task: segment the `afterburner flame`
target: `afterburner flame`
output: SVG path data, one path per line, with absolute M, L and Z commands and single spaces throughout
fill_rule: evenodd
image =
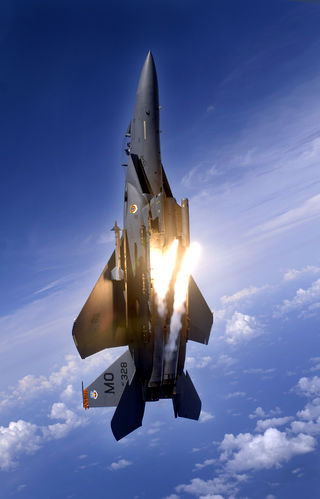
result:
M 150 254 L 151 272 L 151 276 L 156 296 L 156 299 L 159 315 L 164 316 L 166 312 L 166 305 L 165 300 L 175 267 L 178 243 L 178 239 L 175 239 L 167 251 L 163 253 L 161 249 L 155 248 L 151 248 Z

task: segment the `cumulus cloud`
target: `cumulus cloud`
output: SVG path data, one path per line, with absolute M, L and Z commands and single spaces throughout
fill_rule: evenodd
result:
M 210 466 L 216 462 L 216 459 L 207 459 L 202 463 L 196 463 L 193 471 L 197 471 L 206 467 Z
M 300 420 L 291 423 L 291 428 L 294 433 L 298 433 L 302 432 L 311 435 L 320 435 L 320 398 L 316 396 L 311 402 L 307 403 L 304 409 L 297 412 L 297 416 Z M 307 391 L 307 395 L 309 395 L 309 391 Z
M 235 312 L 232 317 L 232 318 L 227 321 L 226 330 L 226 341 L 231 344 L 236 344 L 245 341 L 262 334 L 262 329 L 255 317 L 245 314 L 239 312 Z
M 132 465 L 133 464 L 132 462 L 125 459 L 119 459 L 118 461 L 114 462 L 112 462 L 110 466 L 107 468 L 111 471 L 117 471 L 120 469 L 122 469 Z
M 51 411 L 49 417 L 52 419 L 59 419 L 65 421 L 62 423 L 56 423 L 43 428 L 43 433 L 46 438 L 53 439 L 58 439 L 63 438 L 73 429 L 79 426 L 86 424 L 86 420 L 83 415 L 81 417 L 74 412 L 67 408 L 65 404 L 61 402 L 52 404 Z
M 290 281 L 298 278 L 306 274 L 316 274 L 320 273 L 320 267 L 309 265 L 299 270 L 295 269 L 290 269 L 285 273 L 283 277 L 285 281 Z
M 18 458 L 24 454 L 32 454 L 41 448 L 42 445 L 47 441 L 63 438 L 73 429 L 81 425 L 86 424 L 86 420 L 78 416 L 72 411 L 66 408 L 65 404 L 61 403 L 54 403 L 51 409 L 50 418 L 63 420 L 64 422 L 46 426 L 40 426 L 23 420 L 13 421 L 9 423 L 8 427 L 0 426 L 0 470 L 7 471 L 18 466 Z
M 186 357 L 186 367 L 191 369 L 194 368 L 204 368 L 208 366 L 211 363 L 212 359 L 210 356 L 199 357 L 199 358 L 188 356 L 190 357 Z
M 281 305 L 277 307 L 277 309 L 274 313 L 274 317 L 276 318 L 284 315 L 295 310 L 307 309 L 309 311 L 315 310 L 316 308 L 320 307 L 320 279 L 315 280 L 310 287 L 306 289 L 299 288 L 296 293 L 293 299 L 285 299 Z
M 297 391 L 306 396 L 320 396 L 320 377 L 316 376 L 315 376 L 311 378 L 305 377 L 300 378 L 296 386 Z
M 230 296 L 222 296 L 221 299 L 221 303 L 224 305 L 237 302 L 244 299 L 252 296 L 266 289 L 269 286 L 265 286 L 259 287 L 251 286 L 241 290 Z
M 285 425 L 286 424 L 291 421 L 292 421 L 293 417 L 288 417 L 273 418 L 262 420 L 258 420 L 257 423 L 255 430 L 257 432 L 262 432 L 269 428 L 271 428 Z
M 312 357 L 310 360 L 312 363 L 313 364 L 311 368 L 310 367 L 310 371 L 319 371 L 320 369 L 320 357 Z
M 238 490 L 237 485 L 236 487 L 237 481 L 235 480 L 230 480 L 230 477 L 223 476 L 219 476 L 209 480 L 203 480 L 199 478 L 195 478 L 191 480 L 189 484 L 183 484 L 179 485 L 175 488 L 177 492 L 185 492 L 194 495 L 198 497 L 202 497 L 218 495 L 228 495 L 235 494 Z
M 320 433 L 320 417 L 319 417 L 314 421 L 295 421 L 291 424 L 291 428 L 294 433 L 301 433 L 301 432 L 305 433 L 309 435 L 319 435 Z
M 77 380 L 82 376 L 98 369 L 103 368 L 114 361 L 117 354 L 116 352 L 104 352 L 94 358 L 86 359 L 85 362 L 77 356 L 69 354 L 65 356 L 65 364 L 47 376 L 36 376 L 29 374 L 20 379 L 15 387 L 11 390 L 9 396 L 7 393 L 1 393 L 0 409 L 8 408 L 17 405 L 22 404 L 30 400 L 38 397 L 44 393 L 48 393 L 58 389 L 63 386 L 67 385 L 61 395 L 63 399 L 67 400 L 71 398 L 73 394 L 73 387 L 70 382 Z
M 200 414 L 199 422 L 202 423 L 204 423 L 214 418 L 214 416 L 209 412 L 202 410 Z
M 0 469 L 3 471 L 7 471 L 17 466 L 17 458 L 22 454 L 32 454 L 40 449 L 43 439 L 41 434 L 37 425 L 21 420 L 15 422 L 13 421 L 9 423 L 8 427 L 0 426 Z
M 300 411 L 297 412 L 297 416 L 302 419 L 307 420 L 311 420 L 320 417 L 320 398 L 316 397 L 318 398 L 313 399 L 311 403 L 307 403 L 304 409 Z
M 243 434 L 241 433 L 235 437 L 233 434 L 226 434 L 223 441 L 220 446 L 222 453 L 220 457 L 221 461 L 226 461 L 226 469 L 231 472 L 240 472 L 248 470 L 252 470 L 269 469 L 273 467 L 279 467 L 282 463 L 290 460 L 293 456 L 313 452 L 316 446 L 316 440 L 309 435 L 301 434 L 295 437 L 290 437 L 285 433 L 273 428 L 268 428 L 263 435 L 253 435 L 249 433 Z
M 270 412 L 265 412 L 260 406 L 258 407 L 253 412 L 253 413 L 249 415 L 249 418 L 252 419 L 259 417 L 260 418 L 266 418 L 272 416 L 278 415 L 282 412 L 280 408 L 278 407 L 269 411 Z

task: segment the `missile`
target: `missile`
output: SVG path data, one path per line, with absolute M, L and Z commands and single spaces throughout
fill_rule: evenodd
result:
M 77 349 L 83 359 L 105 349 L 127 345 L 127 350 L 91 384 L 82 390 L 84 408 L 99 407 L 117 407 L 110 424 L 115 438 L 119 440 L 141 426 L 146 403 L 165 398 L 172 399 L 174 416 L 198 420 L 201 412 L 201 402 L 188 373 L 184 371 L 187 340 L 208 344 L 213 320 L 213 315 L 190 273 L 186 263 L 192 261 L 189 225 L 189 204 L 187 199 L 183 199 L 180 206 L 173 196 L 161 160 L 160 146 L 158 81 L 153 57 L 150 50 L 143 65 L 136 95 L 133 115 L 125 134 L 128 141 L 126 151 L 128 158 L 124 194 L 124 211 L 122 232 L 116 221 L 112 229 L 115 233 L 115 248 L 90 295 L 73 325 L 72 334 Z

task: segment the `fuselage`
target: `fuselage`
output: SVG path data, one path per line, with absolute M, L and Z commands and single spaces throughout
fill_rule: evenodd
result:
M 156 400 L 160 397 L 171 397 L 177 374 L 183 370 L 185 356 L 186 332 L 187 323 L 185 313 L 182 319 L 182 326 L 175 353 L 168 358 L 165 354 L 165 347 L 169 340 L 169 328 L 173 305 L 173 291 L 170 285 L 166 298 L 167 313 L 160 315 L 157 306 L 151 269 L 150 252 L 155 249 L 165 252 L 174 239 L 178 240 L 178 252 L 182 254 L 188 243 L 188 237 L 182 233 L 181 208 L 173 198 L 165 176 L 161 162 L 159 128 L 159 104 L 157 76 L 153 58 L 149 51 L 140 76 L 132 120 L 128 129 L 128 162 L 125 186 L 124 209 L 124 227 L 131 267 L 131 275 L 128 275 L 128 305 L 131 321 L 128 325 L 131 338 L 130 347 L 135 360 L 137 371 L 146 384 L 147 400 Z

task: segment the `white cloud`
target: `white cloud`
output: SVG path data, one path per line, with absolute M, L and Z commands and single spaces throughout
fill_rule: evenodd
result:
M 244 299 L 252 296 L 266 289 L 269 286 L 265 286 L 259 287 L 251 286 L 243 289 L 230 296 L 222 296 L 221 299 L 221 303 L 224 305 L 237 302 Z
M 214 418 L 214 415 L 213 415 L 209 412 L 202 410 L 200 414 L 199 422 L 202 423 L 204 423 Z
M 107 468 L 111 471 L 117 471 L 120 469 L 122 469 L 132 465 L 133 464 L 132 462 L 125 459 L 119 459 L 118 461 L 114 462 L 112 462 L 110 466 Z
M 310 369 L 311 372 L 320 370 L 320 357 L 314 357 L 309 360 L 313 363 L 311 364 L 313 364 L 311 368 Z
M 311 403 L 307 403 L 304 409 L 300 411 L 297 412 L 297 416 L 302 419 L 307 420 L 311 420 L 320 417 L 320 398 L 314 398 Z
M 99 354 L 84 361 L 77 356 L 69 354 L 65 356 L 66 363 L 48 376 L 36 376 L 29 374 L 20 379 L 15 387 L 10 390 L 10 394 L 1 393 L 0 409 L 14 406 L 26 403 L 31 399 L 37 398 L 44 393 L 48 393 L 58 389 L 68 383 L 61 395 L 62 398 L 66 400 L 72 397 L 74 390 L 70 382 L 81 379 L 80 377 L 103 368 L 114 361 L 118 352 L 110 352 L 106 351 Z
M 262 369 L 264 368 L 249 368 L 242 371 L 246 374 L 260 374 L 265 375 L 273 373 L 276 371 L 276 368 Z
M 305 274 L 311 273 L 312 274 L 318 274 L 320 271 L 320 267 L 308 265 L 300 270 L 294 269 L 290 269 L 283 275 L 284 280 L 289 281 L 296 279 Z
M 227 321 L 226 330 L 226 341 L 231 344 L 235 344 L 242 341 L 246 341 L 261 334 L 262 334 L 262 329 L 255 317 L 237 312 L 235 312 L 232 317 L 232 318 Z
M 240 391 L 236 392 L 230 393 L 225 396 L 225 399 L 235 398 L 238 397 L 242 397 L 246 396 L 246 393 L 245 392 L 241 392 Z
M 276 235 L 297 227 L 297 226 L 320 218 L 320 194 L 319 194 L 308 199 L 298 206 L 287 211 L 273 218 L 266 222 L 256 226 L 255 228 L 248 232 L 248 235 L 255 236 L 262 238 Z
M 17 466 L 17 458 L 22 454 L 32 454 L 40 448 L 43 440 L 41 434 L 37 425 L 19 419 L 17 422 L 11 421 L 7 427 L 0 426 L 0 469 L 3 471 L 7 471 Z
M 312 421 L 296 421 L 292 422 L 291 427 L 292 431 L 295 433 L 304 433 L 310 435 L 319 435 L 320 433 L 320 417 L 319 417 L 314 422 Z
M 204 368 L 208 366 L 211 363 L 212 359 L 210 356 L 198 357 L 200 358 L 192 357 L 188 356 L 187 358 L 186 356 L 186 367 L 190 369 L 195 368 Z
M 210 466 L 216 462 L 216 459 L 207 459 L 202 463 L 196 463 L 195 465 L 195 469 L 192 471 L 197 471 L 206 467 Z
M 147 430 L 147 434 L 151 435 L 159 432 L 161 430 L 158 428 L 149 428 L 151 429 Z
M 237 361 L 237 360 L 225 354 L 221 354 L 218 358 L 214 366 L 212 367 L 230 367 L 236 363 Z
M 164 499 L 179 499 L 179 496 L 176 494 L 170 494 L 170 495 L 163 498 Z
M 264 410 L 259 406 L 260 407 L 257 407 L 253 413 L 254 414 L 250 414 L 249 417 L 251 419 L 258 417 L 266 417 L 266 414 Z
M 160 442 L 160 438 L 153 438 L 152 440 L 151 438 L 149 445 L 150 447 L 154 447 L 158 445 Z
M 299 433 L 301 432 L 312 435 L 320 435 L 320 398 L 317 397 L 307 404 L 303 410 L 297 412 L 297 417 L 301 420 L 292 422 L 291 428 L 294 433 Z M 311 394 L 308 389 L 306 395 Z
M 269 418 L 272 416 L 276 416 L 281 414 L 282 410 L 278 407 L 269 411 L 270 412 L 265 412 L 260 406 L 258 407 L 257 407 L 253 413 L 249 415 L 249 418 L 252 419 L 259 417 L 260 418 Z
M 212 180 L 215 177 L 220 174 L 219 170 L 217 168 L 213 163 L 209 168 L 200 163 L 191 169 L 187 174 L 183 176 L 182 181 L 183 186 L 189 188 L 199 187 L 199 185 L 206 184 Z
M 262 420 L 258 420 L 257 423 L 255 430 L 257 432 L 264 432 L 266 429 L 285 425 L 286 424 L 291 421 L 292 421 L 293 417 L 282 417 L 278 418 L 273 418 Z
M 279 317 L 290 312 L 294 310 L 298 310 L 302 308 L 306 308 L 309 310 L 315 310 L 319 306 L 320 300 L 320 279 L 315 280 L 310 287 L 306 289 L 299 288 L 296 292 L 296 294 L 292 300 L 285 299 L 281 305 L 277 307 L 277 309 L 274 313 L 274 317 Z
M 63 438 L 72 430 L 77 427 L 86 424 L 86 419 L 79 416 L 69 409 L 62 403 L 54 403 L 51 408 L 51 412 L 49 416 L 52 419 L 61 419 L 65 422 L 46 426 L 40 426 L 23 420 L 13 421 L 9 423 L 8 427 L 0 426 L 0 469 L 4 471 L 8 471 L 18 465 L 18 458 L 24 454 L 32 454 L 41 448 L 42 445 L 47 441 Z
M 297 474 L 301 472 L 301 468 L 294 468 L 296 469 L 292 470 L 292 474 Z
M 53 403 L 49 417 L 52 419 L 59 419 L 64 420 L 64 423 L 56 423 L 43 428 L 43 433 L 46 438 L 53 439 L 58 439 L 63 438 L 73 429 L 80 426 L 85 425 L 87 421 L 85 417 L 77 415 L 76 413 L 67 408 L 65 404 L 61 402 Z
M 70 383 L 61 394 L 60 397 L 63 400 L 69 400 L 73 398 L 75 394 L 75 391 L 72 385 Z
M 297 390 L 304 395 L 309 396 L 320 396 L 320 377 L 316 376 L 312 377 L 314 378 L 303 377 L 299 380 L 296 386 Z
M 280 431 L 274 428 L 268 428 L 263 435 L 253 435 L 249 433 L 236 435 L 236 437 L 232 434 L 226 434 L 219 448 L 223 451 L 220 457 L 221 461 L 226 461 L 226 469 L 231 472 L 240 472 L 252 469 L 254 470 L 267 469 L 274 467 L 279 467 L 282 463 L 290 460 L 293 456 L 308 453 L 315 450 L 316 440 L 312 437 L 308 435 L 300 434 L 296 437 L 288 437 L 286 433 Z
M 211 495 L 213 494 L 207 494 L 209 495 L 201 496 L 200 495 L 199 499 L 225 499 L 220 494 L 216 495 L 218 494 Z
M 203 480 L 199 478 L 195 478 L 191 480 L 189 484 L 183 484 L 179 485 L 175 488 L 177 492 L 184 492 L 198 496 L 202 496 L 223 495 L 229 495 L 234 494 L 239 490 L 236 486 L 236 481 L 229 480 L 229 477 L 219 476 L 209 480 Z

